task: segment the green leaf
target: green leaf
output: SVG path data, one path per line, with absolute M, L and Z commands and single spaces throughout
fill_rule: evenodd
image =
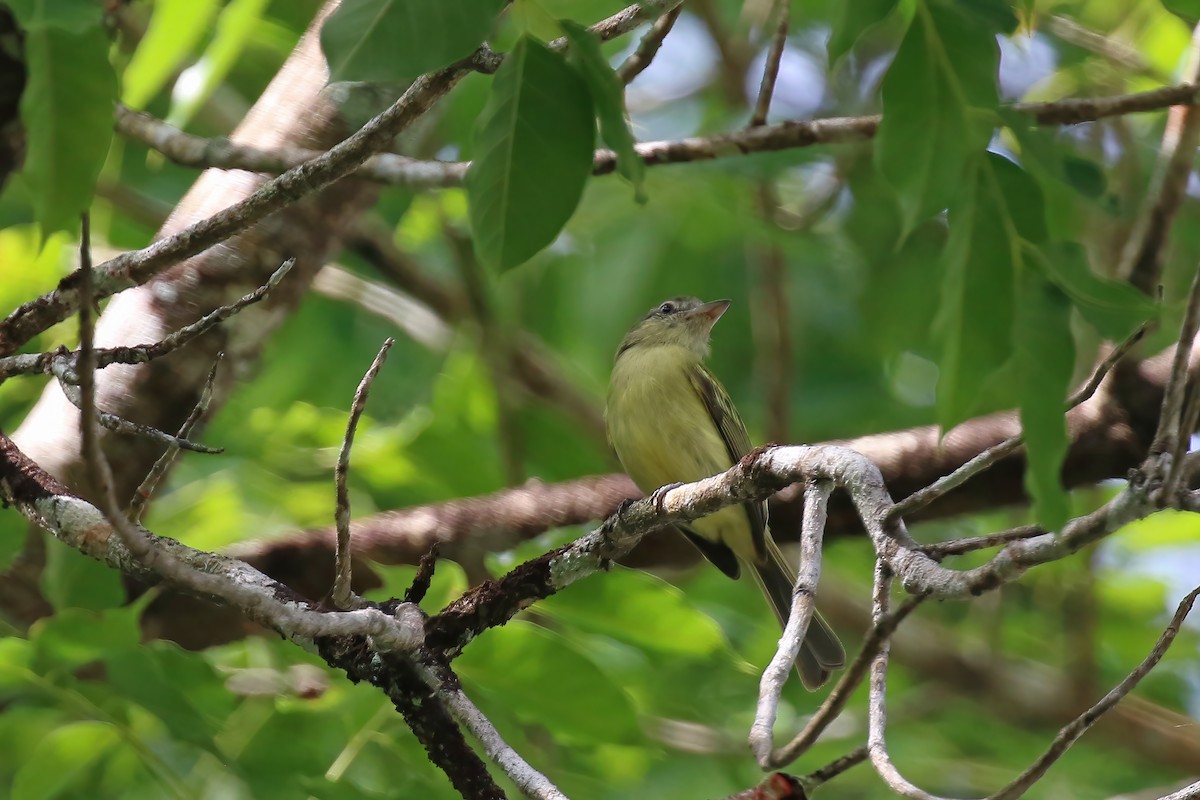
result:
M 269 0 L 231 0 L 218 15 L 215 33 L 199 60 L 189 68 L 189 78 L 195 81 L 193 88 L 182 97 L 173 94 L 171 107 L 166 117 L 168 123 L 181 129 L 185 128 L 199 109 L 204 105 L 240 58 L 252 36 L 256 31 Z
M 1061 470 L 1069 442 L 1063 406 L 1069 387 L 1075 361 L 1075 347 L 1070 325 L 1070 301 L 1059 288 L 1045 279 L 1037 270 L 1024 269 L 1019 276 L 1014 335 L 1021 423 L 1028 456 L 1025 478 L 1026 489 L 1032 498 L 1037 519 L 1047 530 L 1059 530 L 1069 517 L 1068 499 L 1061 482 Z
M 321 32 L 321 42 L 330 70 L 330 81 L 400 82 L 448 65 L 471 54 L 488 35 L 495 19 L 504 4 L 503 0 L 344 0 L 326 21 Z
M 834 24 L 827 47 L 829 64 L 833 65 L 849 51 L 863 34 L 871 27 L 877 24 L 891 14 L 898 4 L 897 0 L 846 0 L 839 4 L 842 12 Z
M 112 136 L 113 103 L 116 97 L 116 79 L 108 60 L 108 41 L 103 31 L 97 27 L 77 34 L 53 27 L 28 31 L 24 40 L 29 77 L 20 105 L 28 147 L 22 172 L 30 188 L 36 216 L 44 235 L 63 229 L 77 230 L 79 215 L 87 209 Z
M 876 141 L 879 168 L 898 194 L 903 212 L 905 234 L 918 222 L 945 209 L 962 186 L 968 160 L 986 147 L 992 132 L 991 114 L 998 106 L 996 79 L 999 57 L 995 35 L 971 15 L 930 2 L 918 2 L 916 13 L 882 85 L 883 116 Z
M 595 131 L 591 102 L 586 83 L 564 59 L 533 39 L 522 37 L 495 76 L 489 100 L 477 124 L 474 137 L 476 157 L 466 177 L 470 220 L 477 251 L 486 264 L 503 269 L 522 263 L 553 241 L 577 207 L 592 166 Z
M 94 0 L 8 0 L 5 4 L 12 10 L 25 34 L 38 30 L 53 28 L 77 34 L 93 29 L 99 29 L 101 24 L 101 6 Z
M 1193 25 L 1200 20 L 1200 0 L 1163 0 L 1163 6 L 1169 11 L 1185 20 L 1189 25 Z
M 109 680 L 116 691 L 156 716 L 178 740 L 195 744 L 216 753 L 212 739 L 219 731 L 222 722 L 233 708 L 233 698 L 225 688 L 224 682 L 201 655 L 184 651 L 175 644 L 167 642 L 151 642 L 130 647 L 111 646 L 104 654 L 104 662 Z
M 938 421 L 946 430 L 967 418 L 978 408 L 983 397 L 985 380 L 1008 360 L 1012 348 L 1013 286 L 1019 252 L 1012 223 L 1005 224 L 1008 210 L 997 193 L 987 160 L 982 160 L 971 169 L 968 185 L 958 203 L 949 210 L 950 233 L 942 258 L 946 270 L 935 329 L 942 343 L 937 394 Z
M 683 592 L 662 580 L 638 571 L 618 568 L 605 575 L 603 580 L 591 582 L 584 588 L 556 594 L 538 606 L 542 611 L 566 623 L 570 628 L 600 633 L 647 650 L 695 656 L 709 656 L 726 647 L 723 633 L 715 621 L 694 606 Z
M 30 639 L 36 649 L 35 667 L 39 673 L 55 669 L 71 670 L 102 659 L 114 649 L 136 647 L 140 639 L 137 611 L 131 608 L 101 613 L 70 608 L 38 621 L 31 628 Z
M 77 782 L 121 740 L 115 725 L 100 722 L 84 721 L 64 725 L 44 737 L 17 771 L 12 786 L 12 800 L 46 800 L 59 796 L 63 790 Z
M 455 663 L 471 694 L 484 696 L 522 718 L 554 731 L 556 737 L 585 743 L 633 741 L 638 737 L 637 720 L 630 700 L 623 690 L 572 644 L 560 635 L 528 623 L 513 621 L 474 640 Z
M 219 7 L 217 0 L 157 0 L 145 35 L 139 43 L 122 77 L 122 102 L 132 108 L 141 109 L 158 93 L 177 71 L 182 63 L 191 56 L 198 43 L 208 32 L 210 24 Z
M 1094 273 L 1088 265 L 1086 253 L 1081 246 L 1071 243 L 1059 243 L 1039 254 L 1035 264 L 1069 296 L 1084 318 L 1104 337 L 1116 341 L 1122 340 L 1141 324 L 1158 316 L 1159 310 L 1153 300 L 1127 283 L 1102 277 Z
M 570 21 L 561 21 L 561 26 L 571 46 L 569 59 L 579 70 L 589 87 L 594 107 L 599 120 L 601 138 L 616 154 L 617 171 L 635 187 L 635 199 L 640 203 L 645 202 L 644 183 L 645 164 L 635 149 L 636 140 L 631 131 L 626 116 L 623 85 L 601 50 L 599 38 L 582 26 Z
M 55 539 L 47 539 L 47 565 L 41 576 L 42 591 L 56 609 L 77 608 L 100 610 L 112 608 L 123 604 L 126 599 L 119 572 Z

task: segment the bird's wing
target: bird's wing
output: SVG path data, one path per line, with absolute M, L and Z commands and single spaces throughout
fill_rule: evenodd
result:
M 728 452 L 731 464 L 736 464 L 751 448 L 749 435 L 726 390 L 705 365 L 699 363 L 689 370 L 689 377 L 710 416 L 715 424 Z M 764 503 L 755 502 L 744 504 L 751 528 L 755 550 L 761 560 L 766 558 L 764 535 L 766 521 Z

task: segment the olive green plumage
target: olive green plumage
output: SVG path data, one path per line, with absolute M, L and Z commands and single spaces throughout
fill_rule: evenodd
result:
M 610 442 L 630 477 L 645 493 L 675 482 L 692 482 L 727 470 L 751 449 L 748 433 L 725 389 L 705 365 L 711 328 L 730 304 L 726 300 L 704 303 L 692 297 L 671 298 L 650 311 L 625 337 L 617 353 L 608 392 L 606 422 Z M 708 560 L 731 578 L 739 577 L 741 563 L 747 564 L 781 624 L 787 621 L 796 574 L 774 543 L 767 528 L 765 503 L 754 502 L 728 507 L 679 527 Z M 796 665 L 805 686 L 815 690 L 827 680 L 831 670 L 844 666 L 845 654 L 840 642 L 819 614 L 814 614 Z

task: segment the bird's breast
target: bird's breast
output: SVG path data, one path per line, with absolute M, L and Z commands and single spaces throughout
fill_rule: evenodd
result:
M 695 481 L 728 469 L 732 464 L 725 444 L 690 379 L 688 370 L 694 363 L 694 356 L 681 348 L 659 347 L 636 347 L 624 352 L 614 367 L 606 410 L 609 436 L 614 449 L 629 475 L 642 490 L 648 492 L 667 483 Z

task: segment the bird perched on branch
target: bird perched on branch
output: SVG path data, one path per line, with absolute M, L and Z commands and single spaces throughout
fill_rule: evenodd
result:
M 671 484 L 696 481 L 728 470 L 751 449 L 748 433 L 725 389 L 704 364 L 712 328 L 731 303 L 727 299 L 704 303 L 693 297 L 677 297 L 657 305 L 625 336 L 616 354 L 607 397 L 606 422 L 609 439 L 627 473 L 644 493 Z M 767 527 L 764 502 L 730 506 L 678 527 L 709 561 L 729 577 L 738 578 L 742 564 L 747 565 L 782 625 L 788 618 L 796 575 L 772 539 Z M 845 664 L 845 653 L 839 640 L 819 614 L 814 613 L 796 664 L 804 686 L 813 691 L 827 680 L 831 671 Z

